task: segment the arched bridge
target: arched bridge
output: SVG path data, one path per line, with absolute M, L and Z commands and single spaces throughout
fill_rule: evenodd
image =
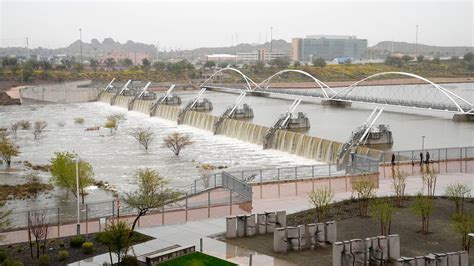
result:
M 401 108 L 408 108 L 450 112 L 460 114 L 464 114 L 474 116 L 474 105 L 468 100 L 444 87 L 416 74 L 401 72 L 383 72 L 371 75 L 344 88 L 335 90 L 320 80 L 305 71 L 292 69 L 288 69 L 280 71 L 272 75 L 258 84 L 237 69 L 225 68 L 215 72 L 230 71 L 234 71 L 241 75 L 246 82 L 246 90 L 262 93 L 293 95 L 299 97 L 317 98 L 325 102 L 333 103 L 337 105 L 343 105 L 353 103 L 360 103 L 393 106 Z M 294 73 L 302 75 L 311 79 L 314 83 L 316 89 L 310 90 L 305 89 L 283 88 L 271 88 L 272 80 L 285 73 Z M 422 82 L 421 84 L 401 85 L 396 85 L 364 86 L 364 82 L 377 79 L 381 77 L 392 77 L 399 76 L 414 78 Z M 200 86 L 219 89 L 219 88 L 232 89 L 226 88 L 224 84 L 218 85 L 209 85 L 210 77 Z

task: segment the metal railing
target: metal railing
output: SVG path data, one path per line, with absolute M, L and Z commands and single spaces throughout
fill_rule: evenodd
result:
M 395 155 L 395 163 L 419 163 L 421 158 L 420 153 L 424 154 L 423 155 L 423 160 L 426 161 L 426 157 L 428 152 L 430 161 L 440 161 L 459 160 L 474 159 L 474 146 L 470 146 L 466 147 L 457 147 L 445 148 L 425 149 L 398 151 L 388 152 L 384 152 L 381 157 L 381 163 L 390 163 L 392 158 L 392 154 Z
M 346 173 L 352 175 L 361 174 L 365 174 L 378 173 L 379 171 L 379 160 L 366 156 L 355 153 L 354 154 L 350 154 L 351 158 L 351 162 L 350 164 L 346 166 Z
M 222 172 L 222 186 L 229 189 L 231 191 L 233 191 L 237 193 L 246 199 L 252 200 L 252 186 L 247 183 L 243 180 L 240 180 L 230 174 L 226 172 Z

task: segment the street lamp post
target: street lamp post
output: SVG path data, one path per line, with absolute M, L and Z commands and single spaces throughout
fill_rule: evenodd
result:
M 80 61 L 81 65 L 83 63 L 82 52 L 82 30 L 80 27 L 79 31 L 80 35 Z
M 424 144 L 425 136 L 422 136 L 422 152 L 424 152 Z
M 79 172 L 78 170 L 79 158 L 76 157 L 76 186 L 77 204 L 77 235 L 80 235 L 80 207 L 79 190 Z

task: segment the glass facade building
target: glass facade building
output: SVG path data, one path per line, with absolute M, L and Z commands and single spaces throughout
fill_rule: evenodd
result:
M 305 38 L 297 38 L 293 39 L 292 46 L 293 50 L 292 59 L 300 61 L 309 62 L 317 58 L 322 58 L 326 60 L 332 60 L 336 58 L 347 57 L 356 60 L 367 58 L 367 49 L 368 43 L 366 39 L 357 39 L 356 36 L 342 36 L 320 35 L 316 35 L 314 36 L 308 36 Z

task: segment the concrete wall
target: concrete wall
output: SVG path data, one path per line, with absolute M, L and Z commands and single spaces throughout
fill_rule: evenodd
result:
M 63 83 L 57 84 L 45 85 L 41 85 L 24 88 L 20 89 L 20 97 L 22 104 L 33 103 L 65 103 L 86 102 L 95 101 L 97 98 L 101 88 L 89 87 L 78 87 L 81 85 L 86 85 L 91 84 L 91 81 L 80 81 Z

